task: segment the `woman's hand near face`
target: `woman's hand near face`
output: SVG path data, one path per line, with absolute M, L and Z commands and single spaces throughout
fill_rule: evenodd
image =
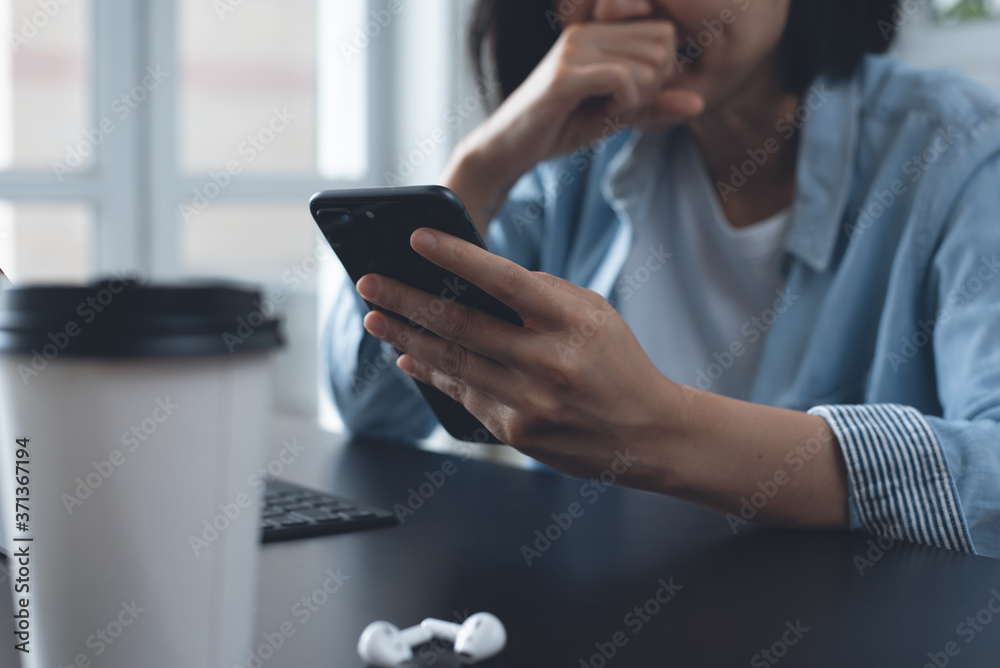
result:
M 676 73 L 676 34 L 672 22 L 646 20 L 613 23 L 587 22 L 568 25 L 550 51 L 520 87 L 512 93 L 487 121 L 474 130 L 457 148 L 441 182 L 462 197 L 480 231 L 484 233 L 493 209 L 500 204 L 517 178 L 543 160 L 580 149 L 595 140 L 628 126 L 664 127 L 690 119 L 703 111 L 703 101 L 696 93 L 667 87 Z

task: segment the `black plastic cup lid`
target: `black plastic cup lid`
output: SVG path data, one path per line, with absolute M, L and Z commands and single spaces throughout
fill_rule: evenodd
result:
M 273 306 L 262 301 L 261 292 L 229 283 L 207 283 L 159 286 L 143 284 L 135 277 L 105 278 L 87 286 L 40 285 L 8 288 L 0 291 L 0 354 L 39 354 L 50 360 L 58 355 L 93 357 L 178 357 L 253 353 L 271 350 L 283 345 L 278 321 L 272 317 Z

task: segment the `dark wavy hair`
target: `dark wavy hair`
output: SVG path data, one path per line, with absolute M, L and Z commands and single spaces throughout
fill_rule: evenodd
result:
M 784 68 L 784 85 L 789 92 L 802 95 L 819 74 L 841 79 L 851 77 L 866 53 L 886 53 L 895 37 L 897 25 L 894 20 L 897 0 L 792 0 L 787 26 L 779 45 L 779 55 Z M 501 102 L 522 83 L 558 39 L 561 30 L 552 24 L 557 0 L 476 0 L 469 29 L 469 50 L 476 73 L 482 78 L 489 68 L 500 80 Z

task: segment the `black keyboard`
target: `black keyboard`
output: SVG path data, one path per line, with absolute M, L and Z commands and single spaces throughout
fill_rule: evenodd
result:
M 265 494 L 265 504 L 262 515 L 262 544 L 323 535 L 350 532 L 398 524 L 396 517 L 390 512 L 370 506 L 362 505 L 340 497 L 306 488 L 283 481 L 271 479 L 267 483 Z

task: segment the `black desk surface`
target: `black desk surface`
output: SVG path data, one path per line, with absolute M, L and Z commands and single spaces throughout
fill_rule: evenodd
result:
M 1000 667 L 1000 614 L 982 612 L 1000 588 L 1000 561 L 899 543 L 870 554 L 869 537 L 844 533 L 794 532 L 745 527 L 734 534 L 723 517 L 679 501 L 616 488 L 581 495 L 582 481 L 391 444 L 354 443 L 290 422 L 276 429 L 275 453 L 281 440 L 296 438 L 307 450 L 285 473 L 286 478 L 390 509 L 410 496 L 449 460 L 455 468 L 401 527 L 263 546 L 255 641 L 260 645 L 284 625 L 294 633 L 261 664 L 266 668 L 353 668 L 362 665 L 355 652 L 358 636 L 369 622 L 381 618 L 404 628 L 429 616 L 450 619 L 485 610 L 502 618 L 510 635 L 507 650 L 487 667 L 804 666 L 934 666 L 927 653 L 937 654 L 938 665 Z M 521 551 L 576 502 L 583 512 L 529 567 Z M 416 665 L 457 666 L 451 654 L 429 648 Z M 16 665 L 9 633 L 1 634 L 0 666 Z M 323 592 L 328 570 L 343 582 L 335 594 Z M 668 597 L 660 582 L 674 586 L 675 596 L 663 605 L 655 599 Z M 0 602 L 1 617 L 11 618 L 9 595 Z

